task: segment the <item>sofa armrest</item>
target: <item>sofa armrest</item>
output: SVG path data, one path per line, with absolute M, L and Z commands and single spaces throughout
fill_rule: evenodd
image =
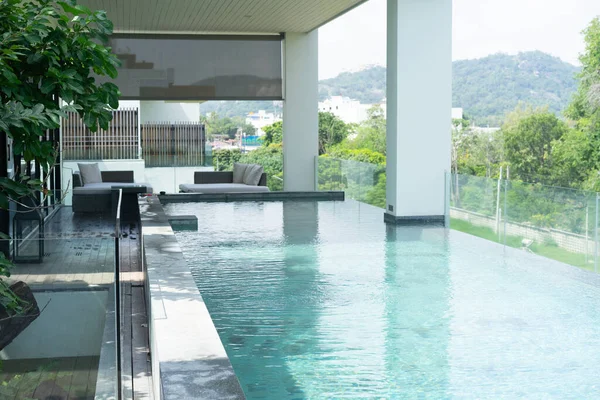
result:
M 259 181 L 258 186 L 267 186 L 267 174 L 265 173 L 263 173 Z
M 194 184 L 202 184 L 225 183 L 233 183 L 233 171 L 220 171 L 198 172 L 198 171 L 194 173 Z
M 72 186 L 73 188 L 78 187 L 82 187 L 83 185 L 83 183 L 81 175 L 79 172 L 75 171 L 72 175 Z
M 101 171 L 102 181 L 107 182 L 134 183 L 134 171 Z

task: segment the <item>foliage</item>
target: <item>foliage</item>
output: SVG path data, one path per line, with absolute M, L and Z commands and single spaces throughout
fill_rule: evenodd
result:
M 375 151 L 368 149 L 370 148 L 350 149 L 336 148 L 323 156 L 334 158 L 357 161 L 371 164 L 382 165 L 386 165 L 386 159 L 385 155 Z
M 256 130 L 253 125 L 246 123 L 245 119 L 241 117 L 221 117 L 215 113 L 211 113 L 207 116 L 201 118 L 201 122 L 205 123 L 207 135 L 210 139 L 216 136 L 225 136 L 231 139 L 235 138 L 238 131 L 240 129 L 248 136 L 252 136 L 256 134 Z
M 340 119 L 332 113 L 324 112 L 318 112 L 319 122 L 319 154 L 323 154 L 330 148 L 338 144 L 344 140 L 348 134 L 348 126 Z M 281 144 L 283 141 L 283 124 L 281 120 L 271 125 L 264 127 L 263 130 L 265 134 L 262 138 L 263 146 L 269 146 L 273 144 Z
M 283 126 L 282 121 L 278 121 L 271 125 L 267 126 L 262 129 L 265 134 L 261 139 L 264 146 L 268 146 L 272 144 L 281 144 L 283 140 Z
M 318 129 L 319 155 L 324 154 L 332 147 L 342 142 L 349 135 L 348 126 L 338 117 L 332 113 L 328 112 L 318 112 Z
M 466 174 L 480 176 L 493 177 L 497 176 L 500 168 L 504 163 L 504 144 L 503 133 L 501 130 L 495 131 L 480 131 L 470 126 L 460 129 L 454 128 L 452 131 L 452 146 L 451 150 L 452 170 L 453 173 Z
M 554 142 L 561 139 L 568 132 L 568 127 L 553 114 L 539 109 L 531 115 L 521 119 L 513 125 L 503 127 L 504 137 L 504 149 L 506 160 L 510 165 L 511 176 L 532 182 L 538 181 L 538 177 L 548 177 L 552 176 L 554 164 L 552 148 Z
M 466 109 L 478 125 L 501 126 L 506 113 L 513 109 L 521 102 L 538 106 L 548 106 L 551 113 L 559 113 L 566 108 L 569 100 L 576 89 L 577 82 L 574 76 L 578 69 L 556 57 L 537 51 L 516 54 L 515 55 L 497 54 L 474 60 L 457 61 L 453 63 L 453 106 Z
M 461 107 L 470 113 L 474 122 L 479 125 L 500 126 L 506 113 L 515 108 L 520 101 L 538 106 L 548 105 L 551 112 L 558 113 L 564 110 L 576 88 L 577 83 L 574 76 L 578 68 L 550 55 L 537 51 L 520 53 L 516 55 L 497 54 L 478 59 L 455 61 L 453 65 L 453 107 Z M 342 73 L 337 77 L 321 81 L 319 92 L 321 100 L 334 96 L 345 96 L 358 100 L 364 104 L 378 104 L 386 97 L 386 71 L 384 67 L 376 66 L 362 71 Z
M 237 149 L 231 149 L 233 150 L 225 149 L 213 150 L 213 161 L 214 167 L 216 171 L 229 171 L 233 170 L 233 164 L 240 161 L 242 155 L 241 150 Z
M 343 148 L 352 149 L 361 149 L 366 148 L 385 155 L 386 153 L 386 121 L 383 110 L 379 104 L 370 108 L 367 112 L 367 119 L 354 128 L 356 133 L 353 137 L 347 139 L 339 145 Z
M 384 208 L 386 201 L 386 191 L 385 156 L 367 149 L 358 150 L 337 150 L 332 153 L 319 157 L 318 178 L 319 190 L 343 190 L 348 198 Z
M 74 0 L 59 2 L 48 0 L 27 1 L 21 0 L 1 0 L 0 8 L 0 132 L 13 139 L 13 150 L 15 155 L 22 155 L 26 162 L 38 162 L 43 170 L 47 170 L 54 164 L 55 154 L 51 144 L 40 139 L 48 129 L 58 129 L 61 117 L 66 117 L 66 111 L 77 111 L 91 131 L 96 131 L 100 127 L 106 130 L 112 117 L 111 108 L 118 107 L 119 90 L 113 83 L 96 84 L 94 75 L 116 77 L 119 61 L 104 44 L 112 32 L 113 25 L 102 11 L 94 12 L 76 4 Z M 15 180 L 8 178 L 0 178 L 0 208 L 8 209 L 9 200 L 16 201 L 40 191 L 47 192 L 42 181 L 19 175 Z M 18 312 L 13 299 L 1 299 L 3 305 L 8 301 L 9 311 Z M 2 274 L 7 275 L 6 266 L 7 261 L 2 259 Z M 1 296 L 5 296 L 7 287 L 3 284 Z M 58 98 L 68 104 L 61 107 Z
M 364 104 L 373 104 L 380 103 L 386 98 L 386 68 L 382 66 L 374 66 L 357 72 L 344 72 L 333 78 L 323 80 L 319 82 L 319 96 L 320 100 L 324 100 L 332 96 L 343 96 L 358 100 Z

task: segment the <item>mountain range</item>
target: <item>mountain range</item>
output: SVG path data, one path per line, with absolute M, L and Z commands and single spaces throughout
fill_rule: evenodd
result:
M 466 115 L 479 125 L 499 126 L 507 113 L 511 111 L 521 102 L 535 106 L 548 106 L 549 110 L 559 114 L 565 109 L 577 87 L 577 74 L 579 68 L 560 59 L 539 51 L 532 51 L 511 55 L 499 53 L 478 59 L 453 61 L 453 107 L 462 107 Z M 331 96 L 346 96 L 366 104 L 380 103 L 385 97 L 386 68 L 381 66 L 375 66 L 355 72 L 345 72 L 333 78 L 319 81 L 319 96 L 322 101 Z M 214 111 L 223 116 L 244 116 L 249 112 L 264 109 L 268 111 L 280 111 L 280 105 L 276 102 L 208 102 L 201 105 L 201 113 Z

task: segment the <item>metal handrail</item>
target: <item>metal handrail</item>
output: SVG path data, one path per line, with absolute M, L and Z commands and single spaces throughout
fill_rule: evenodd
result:
M 115 289 L 115 314 L 116 328 L 115 332 L 116 348 L 117 385 L 117 399 L 120 400 L 123 398 L 122 387 L 122 378 L 121 380 L 122 370 L 121 343 L 122 343 L 121 330 L 121 297 L 120 264 L 120 240 L 122 236 L 121 233 L 121 217 L 122 189 L 118 189 L 118 199 L 116 211 L 115 226 L 115 275 L 114 279 Z

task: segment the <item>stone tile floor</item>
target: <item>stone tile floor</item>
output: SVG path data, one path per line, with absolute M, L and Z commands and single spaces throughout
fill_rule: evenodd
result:
M 74 214 L 71 207 L 63 207 L 45 224 L 44 241 L 44 255 L 42 263 L 17 263 L 12 273 L 11 279 L 24 281 L 37 290 L 82 289 L 96 286 L 109 285 L 114 282 L 115 248 L 114 238 L 115 226 L 114 218 L 102 215 Z M 21 254 L 37 252 L 37 241 L 33 240 L 22 246 Z M 136 228 L 124 224 L 123 232 L 127 235 L 123 240 L 136 239 Z

